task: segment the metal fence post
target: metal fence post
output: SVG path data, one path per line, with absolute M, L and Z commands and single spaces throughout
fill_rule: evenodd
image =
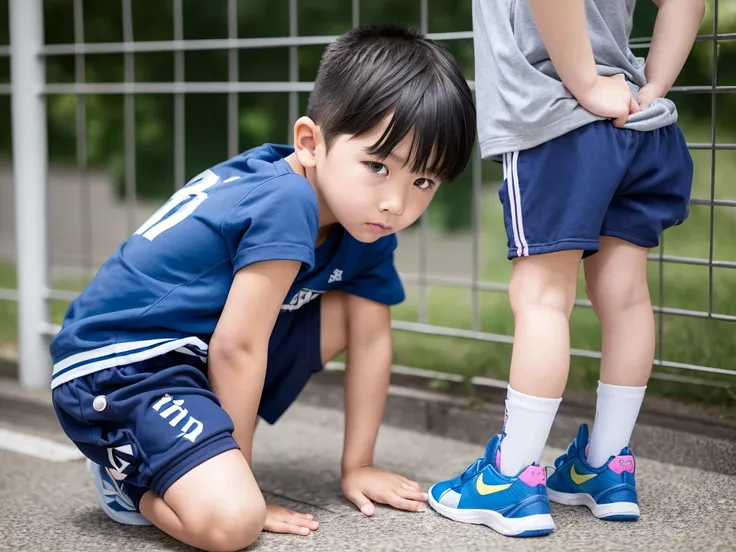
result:
M 49 384 L 51 377 L 50 361 L 42 328 L 49 318 L 46 299 L 47 269 L 46 189 L 48 162 L 45 100 L 43 90 L 45 78 L 44 63 L 41 53 L 44 43 L 43 0 L 11 0 L 9 4 L 11 49 L 13 172 L 15 195 L 18 304 L 19 377 L 21 385 L 29 387 L 42 387 Z

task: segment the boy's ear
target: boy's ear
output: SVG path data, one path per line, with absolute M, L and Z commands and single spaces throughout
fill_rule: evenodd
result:
M 320 128 L 316 124 L 311 118 L 304 116 L 298 119 L 294 126 L 294 146 L 296 155 L 301 165 L 307 168 L 313 168 L 316 163 L 316 150 L 322 139 Z

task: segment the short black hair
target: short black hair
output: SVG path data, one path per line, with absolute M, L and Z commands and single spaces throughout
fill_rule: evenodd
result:
M 360 26 L 337 38 L 324 51 L 306 114 L 321 127 L 328 148 L 337 135 L 362 135 L 374 129 L 386 116 L 393 115 L 383 135 L 367 152 L 384 160 L 413 129 L 414 134 L 407 166 L 411 172 L 432 174 L 444 181 L 454 180 L 465 168 L 472 153 L 476 135 L 476 112 L 471 91 L 459 66 L 449 52 L 419 32 L 399 26 Z

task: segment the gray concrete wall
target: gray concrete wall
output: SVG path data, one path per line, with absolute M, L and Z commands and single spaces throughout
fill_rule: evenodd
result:
M 53 268 L 52 276 L 57 277 L 100 265 L 123 240 L 154 212 L 158 204 L 139 202 L 129 210 L 124 202 L 115 196 L 111 179 L 105 172 L 89 170 L 86 184 L 75 167 L 52 166 L 49 171 L 47 224 L 49 240 L 49 258 Z M 429 274 L 470 278 L 472 271 L 472 239 L 471 235 L 439 236 L 432 234 L 428 240 L 427 266 Z M 0 261 L 12 261 L 16 258 L 15 235 L 14 191 L 11 165 L 6 161 L 0 163 Z M 406 231 L 401 234 L 396 258 L 401 272 L 418 273 L 420 268 L 420 237 L 417 231 Z M 129 223 L 129 212 L 133 215 Z
M 131 231 L 135 229 L 156 209 L 157 205 L 143 202 L 133 204 L 129 223 L 129 209 L 115 196 L 111 178 L 102 171 L 88 171 L 86 183 L 74 167 L 54 166 L 49 169 L 47 216 L 49 259 L 55 269 L 62 271 L 72 269 L 99 265 Z M 0 168 L 0 260 L 11 261 L 16 258 L 14 196 L 12 170 L 8 163 L 1 163 Z

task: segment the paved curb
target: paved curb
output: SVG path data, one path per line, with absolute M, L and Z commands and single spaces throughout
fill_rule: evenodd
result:
M 493 433 L 500 430 L 503 422 L 505 390 L 487 393 L 496 395 L 496 400 L 480 400 L 476 398 L 465 398 L 404 385 L 398 385 L 392 382 L 383 422 L 398 427 L 483 445 Z M 736 475 L 736 424 L 722 421 L 710 425 L 710 433 L 706 433 L 706 420 L 692 419 L 686 422 L 679 422 L 675 416 L 665 424 L 663 415 L 647 412 L 643 410 L 632 438 L 631 445 L 637 456 L 665 463 Z M 576 434 L 581 423 L 593 424 L 595 409 L 582 403 L 564 399 L 547 442 L 549 446 L 565 450 Z M 328 370 L 315 376 L 300 397 L 300 401 L 312 405 L 339 409 L 343 408 L 342 374 L 336 370 Z
M 646 395 L 639 417 L 639 424 L 653 426 L 725 440 L 736 440 L 736 409 L 694 404 L 655 396 Z M 483 377 L 475 377 L 470 381 L 463 380 L 463 376 L 394 365 L 391 379 L 393 386 L 432 392 L 433 401 L 442 396 L 459 400 L 466 405 L 489 404 L 504 405 L 507 382 Z M 595 392 L 567 390 L 560 408 L 560 413 L 584 417 L 595 417 Z M 317 383 L 341 384 L 344 365 L 339 362 L 330 362 L 323 373 L 316 375 L 314 379 Z M 17 363 L 15 358 L 0 353 L 0 381 L 6 380 L 15 381 L 17 377 Z
M 736 410 L 688 403 L 650 395 L 646 395 L 639 417 L 638 423 L 727 440 L 736 440 Z M 395 366 L 392 375 L 392 384 L 405 388 L 435 392 L 435 396 L 444 394 L 463 400 L 463 404 L 472 405 L 486 404 L 493 405 L 504 405 L 507 392 L 507 382 L 488 378 L 476 377 L 469 382 L 463 380 L 461 376 L 397 366 Z M 559 413 L 586 418 L 595 416 L 596 404 L 596 392 L 567 390 L 564 394 Z M 325 373 L 318 376 L 333 383 L 341 383 L 343 365 L 339 363 L 330 363 Z M 340 374 L 336 380 L 334 375 L 327 375 L 336 372 Z
M 505 394 L 504 382 L 493 382 L 473 388 L 474 396 L 467 397 L 468 387 L 458 382 L 444 381 L 442 393 L 430 388 L 436 381 L 400 368 L 393 376 L 383 422 L 393 426 L 483 445 L 493 432 L 499 431 L 502 426 Z M 698 415 L 688 412 L 662 412 L 655 405 L 643 407 L 631 444 L 638 457 L 736 476 L 736 422 L 709 418 L 706 413 Z M 31 417 L 56 420 L 49 391 L 23 389 L 15 380 L 2 377 L 0 381 L 0 414 L 12 412 L 12 418 L 27 420 Z M 586 395 L 566 394 L 552 429 L 548 445 L 565 450 L 581 423 L 592 423 L 596 407 Z M 341 410 L 344 406 L 343 387 L 343 373 L 338 365 L 332 363 L 327 370 L 314 376 L 299 398 L 301 403 Z M 452 376 L 443 376 L 452 381 Z

